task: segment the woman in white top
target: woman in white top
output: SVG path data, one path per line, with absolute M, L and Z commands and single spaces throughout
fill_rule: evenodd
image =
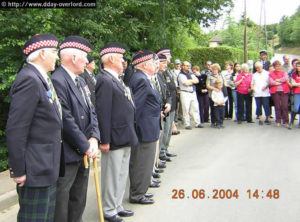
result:
M 269 73 L 263 69 L 263 64 L 259 61 L 255 63 L 255 67 L 257 71 L 253 76 L 251 84 L 251 88 L 252 88 L 256 103 L 256 114 L 258 115 L 259 119 L 259 125 L 263 125 L 262 116 L 262 108 L 263 106 L 266 118 L 265 123 L 269 125 L 270 125 L 270 110 L 269 99 L 270 95 L 269 90 Z

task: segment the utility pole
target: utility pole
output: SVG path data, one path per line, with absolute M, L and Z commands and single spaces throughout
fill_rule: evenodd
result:
M 262 30 L 264 32 L 263 36 L 265 39 L 265 49 L 269 48 L 268 47 L 267 33 L 266 24 L 266 15 L 265 0 L 261 0 L 260 15 L 260 22 L 259 27 L 258 36 L 257 51 L 259 51 L 260 47 L 260 38 Z M 262 29 L 262 27 L 262 16 L 264 16 L 264 24 Z
M 260 18 L 259 27 L 258 34 L 257 47 L 257 51 L 259 51 L 260 47 L 260 39 L 261 31 L 261 27 L 262 23 L 261 25 L 262 21 L 262 12 L 264 0 L 261 0 L 260 14 Z
M 263 10 L 264 8 L 264 27 L 265 41 L 265 48 L 267 51 L 268 45 L 267 33 L 266 24 L 266 11 L 265 4 L 265 0 L 263 0 L 264 2 L 263 8 L 264 6 Z
M 244 0 L 244 62 L 246 63 L 248 62 L 247 47 L 247 15 L 246 10 L 247 12 L 246 7 L 246 0 Z

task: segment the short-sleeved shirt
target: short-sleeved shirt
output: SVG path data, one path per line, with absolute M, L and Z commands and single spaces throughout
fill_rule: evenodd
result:
M 206 84 L 207 84 L 212 87 L 216 87 L 216 80 L 220 80 L 222 83 L 223 86 L 223 79 L 221 75 L 220 74 L 216 75 L 211 74 L 207 76 Z M 211 97 L 212 91 L 213 90 L 208 90 L 208 94 L 210 98 Z
M 254 88 L 254 97 L 269 97 L 270 95 L 269 91 L 269 87 L 268 87 L 264 90 L 261 89 L 263 88 L 269 84 L 269 74 L 267 71 L 263 70 L 262 73 L 259 73 L 257 72 L 253 74 L 251 85 L 252 84 Z

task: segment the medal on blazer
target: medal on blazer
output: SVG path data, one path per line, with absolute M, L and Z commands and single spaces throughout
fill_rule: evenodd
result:
M 87 95 L 89 104 L 91 105 L 92 104 L 91 99 L 91 93 L 87 85 L 86 84 L 84 88 Z
M 125 87 L 125 98 L 126 96 L 128 100 L 131 101 L 132 100 L 130 91 L 128 87 Z
M 170 78 L 168 77 L 166 77 L 166 82 L 169 83 L 170 82 Z
M 46 93 L 47 93 L 47 97 L 48 97 L 50 103 L 53 103 L 54 101 L 54 96 L 49 89 Z

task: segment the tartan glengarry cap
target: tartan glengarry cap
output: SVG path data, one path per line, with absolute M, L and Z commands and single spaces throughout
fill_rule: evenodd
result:
M 115 53 L 124 54 L 126 49 L 125 48 L 124 46 L 119 43 L 112 43 L 105 45 L 100 51 L 99 55 L 100 55 L 101 58 L 103 55 L 111 53 Z
M 133 56 L 132 60 L 132 64 L 135 66 L 140 63 L 153 59 L 155 54 L 152 51 L 148 50 L 143 50 L 141 51 L 140 51 Z
M 167 58 L 164 54 L 160 54 L 159 56 L 158 54 L 158 58 L 161 60 L 166 60 Z
M 157 55 L 164 54 L 170 54 L 171 53 L 171 49 L 166 47 L 158 49 L 156 53 Z
M 94 58 L 90 56 L 87 57 L 88 61 L 88 64 L 92 63 L 94 60 Z
M 58 44 L 58 40 L 54 35 L 50 34 L 36 34 L 28 40 L 25 44 L 23 48 L 23 53 L 27 56 L 31 53 L 39 49 L 44 48 L 57 48 Z
M 85 38 L 78 36 L 68 36 L 60 45 L 60 51 L 67 48 L 73 48 L 81 50 L 87 53 L 91 52 L 93 47 L 92 46 Z

